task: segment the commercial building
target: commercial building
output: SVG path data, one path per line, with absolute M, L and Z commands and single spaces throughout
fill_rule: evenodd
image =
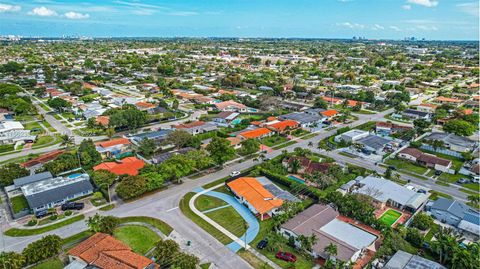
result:
M 367 137 L 369 134 L 369 132 L 361 130 L 355 129 L 354 129 L 338 135 L 333 139 L 337 142 L 343 141 L 347 143 L 352 143 L 363 138 Z

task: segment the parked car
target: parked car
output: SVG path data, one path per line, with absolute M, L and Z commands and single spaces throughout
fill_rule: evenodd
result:
M 42 218 L 48 215 L 48 211 L 46 210 L 42 210 L 44 211 L 40 211 L 35 214 L 36 218 Z
M 68 202 L 61 206 L 61 208 L 63 211 L 70 210 L 80 210 L 84 208 L 84 203 Z
M 230 173 L 230 176 L 233 177 L 240 175 L 240 172 L 238 171 L 234 171 Z
M 388 168 L 392 170 L 396 170 L 396 167 L 394 166 L 389 166 Z
M 417 189 L 417 193 L 419 193 L 426 194 L 427 192 L 427 191 L 423 189 L 419 189 L 418 191 Z
M 279 251 L 276 255 L 276 258 L 289 262 L 296 262 L 296 256 L 292 254 L 293 253 Z
M 462 184 L 470 183 L 472 181 L 470 179 L 466 178 L 462 178 L 458 180 L 457 183 Z
M 259 249 L 263 249 L 267 246 L 268 242 L 268 240 L 269 239 L 265 238 L 263 239 L 257 244 L 257 248 Z
M 436 176 L 440 176 L 442 173 L 442 171 L 436 170 L 435 173 Z

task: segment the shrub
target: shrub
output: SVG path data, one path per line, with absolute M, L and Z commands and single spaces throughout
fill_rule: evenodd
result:
M 65 216 L 69 216 L 72 215 L 73 212 L 69 210 L 68 210 L 66 211 L 65 212 Z
M 38 223 L 37 219 L 33 218 L 32 219 L 28 221 L 27 226 L 34 226 Z

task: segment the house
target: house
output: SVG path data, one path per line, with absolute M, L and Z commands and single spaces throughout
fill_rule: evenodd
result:
M 379 135 L 383 135 L 388 136 L 396 133 L 400 133 L 406 131 L 412 130 L 414 128 L 409 126 L 398 125 L 393 123 L 383 122 L 376 122 L 376 133 Z
M 213 122 L 218 123 L 218 124 L 223 126 L 227 126 L 240 115 L 240 113 L 229 111 L 222 111 L 212 118 Z
M 65 176 L 53 177 L 49 171 L 20 178 L 14 180 L 14 184 L 5 188 L 9 198 L 10 199 L 20 194 L 24 194 L 29 206 L 35 214 L 63 204 L 68 201 L 93 193 L 93 187 L 90 181 L 89 175 L 85 173 L 82 174 L 78 173 Z
M 413 120 L 418 119 L 430 120 L 431 116 L 431 114 L 426 112 L 421 111 L 412 109 L 406 109 L 401 113 L 403 117 Z
M 452 165 L 452 161 L 438 157 L 434 155 L 425 153 L 417 149 L 413 148 L 406 148 L 398 152 L 397 157 L 402 159 L 417 163 L 420 165 L 435 169 L 435 170 L 445 172 L 449 171 Z
M 433 114 L 438 106 L 434 104 L 427 103 L 423 103 L 419 105 L 418 105 L 416 109 L 419 111 L 420 111 L 432 114 L 432 112 Z
M 280 232 L 285 238 L 294 238 L 296 246 L 301 244 L 297 239 L 300 236 L 310 237 L 315 235 L 316 241 L 310 253 L 314 258 L 320 258 L 326 260 L 330 258 L 329 254 L 325 252 L 325 248 L 331 244 L 335 245 L 337 249 L 336 259 L 349 263 L 354 263 L 365 253 L 370 251 L 375 252 L 377 247 L 376 242 L 379 237 L 379 233 L 373 229 L 367 230 L 363 225 L 359 225 L 358 222 L 352 221 L 345 217 L 340 215 L 337 211 L 328 205 L 318 204 L 314 204 L 280 226 Z
M 359 91 L 363 89 L 363 86 L 359 85 L 337 85 L 336 88 L 337 90 L 344 91 L 354 94 L 358 93 Z
M 343 103 L 343 100 L 341 99 L 328 97 L 326 96 L 322 96 L 323 100 L 324 100 L 332 105 L 339 105 Z
M 266 137 L 272 136 L 275 133 L 270 130 L 266 128 L 262 127 L 263 128 L 259 128 L 242 132 L 236 136 L 242 140 L 251 139 L 260 139 Z
M 375 135 L 373 135 L 369 134 L 368 136 L 361 138 L 354 142 L 356 145 L 360 145 L 362 148 L 364 152 L 377 154 L 378 155 L 382 154 L 383 151 L 385 147 L 386 146 L 391 143 L 391 140 Z
M 352 143 L 363 138 L 367 137 L 369 134 L 369 132 L 361 130 L 355 129 L 353 129 L 339 135 L 335 136 L 334 141 L 338 143 L 338 142 L 343 141 L 347 143 Z
M 164 162 L 176 155 L 180 154 L 184 154 L 195 149 L 190 147 L 186 147 L 178 150 L 166 152 L 156 155 L 151 158 L 151 162 L 154 164 L 159 164 Z
M 150 132 L 148 132 L 134 135 L 128 136 L 128 138 L 133 144 L 138 146 L 140 142 L 144 139 L 149 139 L 154 140 L 156 144 L 161 144 L 168 136 L 174 130 L 166 129 L 160 130 L 162 129 L 159 130 Z
M 283 200 L 278 198 L 265 188 L 256 178 L 250 177 L 242 177 L 227 183 L 228 187 L 232 192 L 237 200 L 241 203 L 247 206 L 251 212 L 262 220 L 267 219 L 273 216 L 278 213 L 279 209 L 283 203 Z
M 230 101 L 227 101 L 216 103 L 214 105 L 217 110 L 222 111 L 229 111 L 241 113 L 252 112 L 256 112 L 256 110 L 248 107 L 240 103 L 236 102 L 232 100 L 228 100 Z
M 295 121 L 291 120 L 285 120 L 283 121 L 274 121 L 274 122 L 270 124 L 268 122 L 265 127 L 279 134 L 282 134 L 298 128 L 299 127 L 299 123 Z
M 426 206 L 426 212 L 430 215 L 435 219 L 443 223 L 450 225 L 467 234 L 472 235 L 478 238 L 480 233 L 480 213 L 476 210 L 458 201 L 444 198 L 438 198 L 437 200 L 429 202 Z
M 155 107 L 156 109 L 157 105 L 151 103 L 145 102 L 138 102 L 134 104 L 137 109 L 141 111 L 145 111 L 149 114 L 155 114 Z
M 320 125 L 325 119 L 326 121 L 326 117 L 318 115 L 302 112 L 293 112 L 288 114 L 282 115 L 277 118 L 280 120 L 290 120 L 298 122 L 302 128 L 307 128 L 316 127 Z
M 390 259 L 387 263 L 382 269 L 414 269 L 412 268 L 419 269 L 445 269 L 447 268 L 438 263 L 424 258 L 420 256 L 411 254 L 403 251 L 399 249 Z
M 225 139 L 229 140 L 230 144 L 234 149 L 238 149 L 241 148 L 241 144 L 242 140 L 240 138 L 236 137 L 228 137 Z
M 420 156 L 424 154 L 423 152 L 415 148 L 406 148 L 402 150 L 397 154 L 397 158 L 403 159 L 406 160 L 413 162 L 417 162 L 417 160 Z
M 39 156 L 30 160 L 20 164 L 21 166 L 26 168 L 29 169 L 33 169 L 38 168 L 42 165 L 55 159 L 60 155 L 64 153 L 64 150 L 56 150 Z
M 334 109 L 329 109 L 331 110 L 326 110 L 322 112 L 319 113 L 321 114 L 329 120 L 332 120 L 337 114 L 338 116 L 338 111 Z
M 444 147 L 454 151 L 461 152 L 470 152 L 474 150 L 478 145 L 479 144 L 475 141 L 465 137 L 459 136 L 454 134 L 435 132 L 433 132 L 428 136 L 424 138 L 424 140 L 429 141 L 437 140 L 439 141 L 443 141 L 444 145 Z
M 321 163 L 313 161 L 306 157 L 298 156 L 300 157 L 294 157 L 286 158 L 282 161 L 282 165 L 289 170 L 290 170 L 291 165 L 294 161 L 298 161 L 300 166 L 296 173 L 300 174 L 304 174 L 306 173 L 311 174 L 317 172 L 324 173 L 328 173 L 329 167 L 332 166 L 328 163 Z
M 99 142 L 96 143 L 96 149 L 102 156 L 102 158 L 110 158 L 120 156 L 125 153 L 129 152 L 131 143 L 127 138 L 118 138 L 110 140 Z
M 24 126 L 20 122 L 8 120 L 0 122 L 0 144 L 13 144 L 19 142 L 32 142 L 36 140 L 36 135 L 32 135 L 29 130 L 24 130 Z
M 210 123 L 206 123 L 202 121 L 194 121 L 196 122 L 184 123 L 173 126 L 175 129 L 179 130 L 183 130 L 193 135 L 195 135 L 208 132 L 217 130 L 219 128 L 215 125 Z
M 139 159 L 135 157 L 128 157 L 116 162 L 105 162 L 98 165 L 94 167 L 93 166 L 93 171 L 106 170 L 120 176 L 121 175 L 127 175 L 134 176 L 138 175 L 140 169 L 144 167 L 145 164 L 144 161 Z
M 69 266 L 68 264 L 64 269 L 82 269 L 90 268 L 109 269 L 113 268 L 130 269 L 156 269 L 160 267 L 150 259 L 134 252 L 127 245 L 110 235 L 102 233 L 96 233 L 87 239 L 68 251 Z
M 418 193 L 405 187 L 386 179 L 370 175 L 364 178 L 362 176 L 355 179 L 356 185 L 352 192 L 366 195 L 370 197 L 374 200 L 374 205 L 382 209 L 386 206 L 390 206 L 411 212 L 415 212 L 423 207 L 428 199 L 428 195 L 422 193 Z
M 447 104 L 457 106 L 464 102 L 463 100 L 455 98 L 451 98 L 440 96 L 436 98 L 435 97 L 434 102 L 441 104 Z

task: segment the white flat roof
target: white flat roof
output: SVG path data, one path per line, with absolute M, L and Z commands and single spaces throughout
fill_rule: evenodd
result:
M 359 249 L 367 248 L 369 246 L 377 239 L 377 236 L 363 230 L 345 222 L 341 221 L 337 219 L 334 219 L 328 223 L 319 229 L 320 230 L 346 243 Z

